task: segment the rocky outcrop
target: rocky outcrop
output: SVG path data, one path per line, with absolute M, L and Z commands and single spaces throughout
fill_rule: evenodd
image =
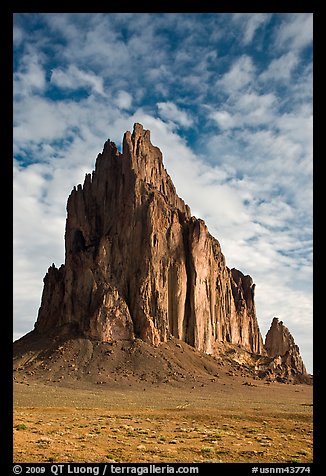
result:
M 190 209 L 177 194 L 171 179 L 164 167 L 160 150 L 150 143 L 150 133 L 139 124 L 135 124 L 133 133 L 125 132 L 121 154 L 113 142 L 107 141 L 102 152 L 97 158 L 94 172 L 85 176 L 84 184 L 74 189 L 68 199 L 65 239 L 65 264 L 58 269 L 52 265 L 44 279 L 44 290 L 35 329 L 39 333 L 57 332 L 71 326 L 83 335 L 100 341 L 129 340 L 135 336 L 155 345 L 173 336 L 204 352 L 213 353 L 216 342 L 226 342 L 239 345 L 250 352 L 261 354 L 265 352 L 256 317 L 254 301 L 254 285 L 252 279 L 235 269 L 230 270 L 226 265 L 219 242 L 211 236 L 204 221 L 191 216 Z
M 287 378 L 292 375 L 307 375 L 307 372 L 301 357 L 298 346 L 296 345 L 293 337 L 287 327 L 284 326 L 283 322 L 274 317 L 270 328 L 266 336 L 265 343 L 265 347 L 268 356 L 273 358 L 273 372 L 284 374 L 284 377 Z

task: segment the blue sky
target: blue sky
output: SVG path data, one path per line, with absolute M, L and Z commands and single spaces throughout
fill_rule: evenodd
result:
M 312 371 L 312 85 L 312 13 L 119 13 L 62 13 L 16 13 L 14 17 L 13 43 L 14 47 L 14 331 L 15 339 L 32 329 L 37 316 L 46 271 L 53 261 L 58 266 L 64 262 L 64 234 L 67 198 L 74 185 L 83 182 L 84 174 L 93 170 L 96 157 L 109 137 L 120 147 L 123 133 L 138 122 L 151 131 L 151 141 L 162 149 L 165 165 L 180 195 L 190 207 L 193 215 L 205 220 L 211 233 L 219 240 L 228 265 L 252 276 L 256 286 L 257 317 L 264 338 L 274 316 L 279 317 L 292 332 L 308 369 Z

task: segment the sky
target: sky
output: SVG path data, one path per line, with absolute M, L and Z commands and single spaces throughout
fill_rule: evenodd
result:
M 74 186 L 83 182 L 85 174 L 91 172 L 106 140 L 111 139 L 120 148 L 123 135 L 136 121 L 151 131 L 151 142 L 161 149 L 165 166 L 177 190 L 196 217 L 204 219 L 211 234 L 219 240 L 229 268 L 234 267 L 251 276 L 256 284 L 255 298 L 258 323 L 264 339 L 274 316 L 283 321 L 293 335 L 308 370 L 312 372 L 313 331 L 312 258 L 312 175 L 313 171 L 312 148 L 312 40 L 313 36 L 312 13 L 15 13 L 14 17 L 13 40 L 13 229 L 14 341 L 34 328 L 41 299 L 44 276 L 52 262 L 58 267 L 64 262 L 64 239 L 67 197 Z

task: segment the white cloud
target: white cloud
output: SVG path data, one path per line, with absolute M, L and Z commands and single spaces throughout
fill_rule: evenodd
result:
M 217 123 L 220 128 L 225 129 L 232 128 L 236 126 L 237 125 L 237 121 L 231 115 L 228 111 L 222 110 L 220 111 L 215 111 L 210 114 L 210 117 Z
M 286 81 L 290 79 L 292 72 L 298 64 L 299 60 L 298 55 L 291 51 L 290 51 L 273 60 L 272 60 L 265 71 L 260 74 L 259 79 L 265 81 Z
M 22 29 L 16 26 L 14 26 L 13 31 L 13 42 L 15 46 L 16 46 L 20 45 L 23 39 L 24 35 Z
M 38 54 L 32 51 L 26 55 L 19 71 L 14 74 L 13 79 L 13 92 L 15 96 L 17 95 L 26 96 L 36 92 L 41 92 L 45 89 L 46 85 L 45 72 Z
M 275 44 L 278 49 L 282 50 L 286 48 L 294 50 L 299 50 L 311 44 L 313 36 L 313 17 L 312 13 L 285 13 L 283 22 L 277 32 L 275 39 Z
M 61 264 L 63 256 L 63 241 L 65 208 L 63 202 L 58 209 L 56 204 L 47 205 L 44 200 L 49 190 L 55 184 L 46 180 L 45 175 L 51 173 L 51 168 L 44 164 L 34 164 L 26 168 L 22 168 L 14 162 L 13 187 L 13 248 L 14 252 L 13 267 L 13 277 L 14 314 L 17 318 L 16 330 L 24 333 L 32 329 L 36 318 L 41 299 L 43 278 L 51 263 Z M 60 192 L 60 184 L 56 183 L 56 187 Z M 61 203 L 65 200 L 61 195 Z
M 253 114 L 253 111 L 261 110 L 265 111 L 272 108 L 276 102 L 276 98 L 274 94 L 270 93 L 266 94 L 259 94 L 252 92 L 246 93 L 240 95 L 237 99 L 237 107 L 245 114 L 249 113 Z
M 304 149 L 305 155 L 310 159 L 312 165 L 313 129 L 313 125 L 312 104 L 300 106 L 293 111 L 292 112 L 284 113 L 278 116 L 275 121 L 277 127 L 290 139 L 295 143 L 300 144 Z
M 46 99 L 33 96 L 31 96 L 24 101 L 24 107 L 19 108 L 15 107 L 14 122 L 14 140 L 16 152 L 20 147 L 24 148 L 27 142 L 55 139 L 62 136 L 66 131 L 66 123 L 60 116 L 57 105 Z
M 160 117 L 164 120 L 170 121 L 184 127 L 190 127 L 193 123 L 192 119 L 188 115 L 185 111 L 182 110 L 175 104 L 171 102 L 158 102 L 157 105 L 159 112 Z
M 57 68 L 52 71 L 51 78 L 51 83 L 63 89 L 76 90 L 82 88 L 89 88 L 93 91 L 101 95 L 104 95 L 103 79 L 91 72 L 87 72 L 80 69 L 73 65 L 69 65 L 68 69 L 65 71 L 60 68 Z
M 252 83 L 254 76 L 255 68 L 252 59 L 248 55 L 244 55 L 235 60 L 228 72 L 223 75 L 222 78 L 217 81 L 217 87 L 220 87 L 229 93 L 233 93 L 241 90 Z
M 272 124 L 275 119 L 275 107 L 277 103 L 277 99 L 272 93 L 264 94 L 259 94 L 252 92 L 248 93 L 234 94 L 225 106 L 229 109 L 227 110 L 211 111 L 209 115 L 218 125 L 221 129 L 225 130 L 235 128 L 242 128 L 246 126 L 261 126 L 267 124 Z
M 233 16 L 233 21 L 243 29 L 243 35 L 241 40 L 245 46 L 251 43 L 254 37 L 257 30 L 264 24 L 269 20 L 271 15 L 266 13 L 235 13 Z
M 128 92 L 121 90 L 119 90 L 114 99 L 115 104 L 116 104 L 119 108 L 129 110 L 132 104 L 132 96 Z

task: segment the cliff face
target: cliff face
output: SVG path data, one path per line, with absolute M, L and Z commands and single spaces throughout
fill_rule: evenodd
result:
M 210 235 L 204 221 L 191 216 L 190 209 L 178 195 L 172 182 L 164 167 L 160 150 L 150 143 L 150 133 L 139 124 L 135 124 L 133 133 L 125 132 L 121 154 L 113 143 L 107 140 L 102 153 L 98 155 L 94 173 L 86 175 L 84 183 L 73 190 L 68 198 L 65 240 L 65 264 L 58 269 L 50 267 L 45 278 L 41 305 L 35 327 L 38 333 L 58 332 L 68 326 L 73 326 L 82 334 L 101 341 L 130 340 L 136 336 L 155 345 L 172 335 L 205 352 L 212 353 L 217 342 L 238 344 L 245 349 L 256 354 L 265 354 L 255 312 L 253 280 L 236 269 L 231 270 L 226 266 L 219 242 Z

